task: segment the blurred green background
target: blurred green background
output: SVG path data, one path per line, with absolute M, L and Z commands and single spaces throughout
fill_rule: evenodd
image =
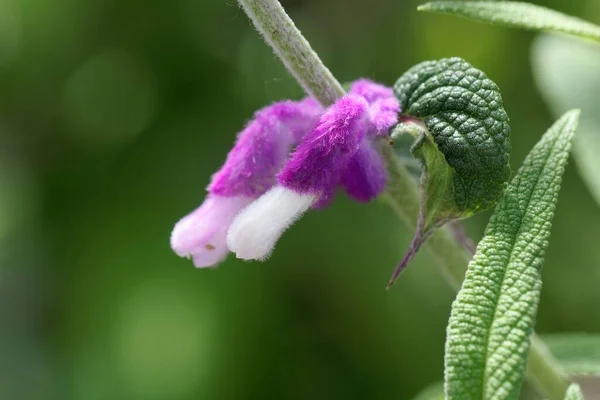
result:
M 453 294 L 426 252 L 421 253 L 391 292 L 384 291 L 388 278 L 412 236 L 384 203 L 356 204 L 340 196 L 327 210 L 311 212 L 285 234 L 269 262 L 247 264 L 232 258 L 215 270 L 195 270 L 190 261 L 176 257 L 169 248 L 169 234 L 175 221 L 201 203 L 211 174 L 220 166 L 240 129 L 256 109 L 277 99 L 302 97 L 301 90 L 258 36 L 234 0 L 1 0 L 0 5 L 0 399 L 118 400 L 123 399 L 408 399 L 426 385 L 442 378 L 445 329 Z M 482 25 L 451 17 L 416 13 L 417 0 L 289 0 L 282 3 L 328 66 L 342 82 L 365 76 L 391 85 L 410 65 L 428 59 L 459 55 L 487 73 L 500 86 L 511 121 L 514 169 L 553 120 L 533 86 L 528 52 L 534 33 Z M 600 245 L 600 212 L 571 165 L 566 173 L 544 271 L 544 286 L 537 327 L 541 333 L 568 331 L 600 332 Z M 541 1 L 537 2 L 600 23 L 600 4 L 597 0 Z M 479 240 L 490 214 L 486 213 L 467 221 L 468 233 Z

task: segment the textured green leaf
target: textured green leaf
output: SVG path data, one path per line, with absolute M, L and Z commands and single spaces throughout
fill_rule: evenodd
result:
M 597 97 L 600 92 L 600 46 L 593 43 L 584 42 L 572 38 L 550 35 L 542 35 L 534 43 L 532 47 L 532 63 L 535 80 L 543 96 L 556 116 L 571 108 L 580 108 L 582 112 L 578 133 L 573 142 L 573 151 L 576 164 L 581 175 L 598 204 L 600 204 L 600 129 L 600 102 Z
M 502 194 L 510 174 L 509 160 L 510 144 L 508 118 L 503 108 L 502 99 L 497 85 L 482 72 L 460 58 L 452 58 L 420 63 L 407 71 L 394 85 L 395 96 L 399 99 L 404 117 L 416 118 L 425 124 L 424 137 L 415 143 L 413 154 L 424 162 L 428 177 L 425 189 L 426 211 L 434 211 L 438 195 L 429 197 L 428 192 L 439 194 L 438 186 L 449 187 L 452 193 L 446 194 L 454 199 L 451 206 L 447 203 L 444 209 L 437 209 L 441 216 L 463 217 L 493 206 Z M 450 177 L 445 166 L 438 171 L 430 167 L 439 163 L 435 160 L 437 151 L 450 169 Z
M 483 1 L 436 1 L 420 5 L 417 10 L 442 13 L 460 16 L 482 22 L 534 30 L 555 31 L 600 41 L 600 27 L 584 20 L 574 17 L 540 6 L 524 2 L 502 1 L 495 2 Z
M 398 79 L 394 86 L 394 94 L 399 100 L 402 111 L 399 124 L 392 131 L 392 139 L 407 132 L 417 139 L 410 150 L 414 157 L 420 161 L 423 169 L 420 188 L 420 203 L 419 218 L 415 235 L 409 249 L 391 277 L 389 287 L 412 258 L 434 229 L 451 220 L 467 217 L 479 211 L 492 207 L 500 198 L 510 175 L 510 131 L 507 115 L 503 108 L 501 96 L 497 85 L 482 72 L 460 58 L 452 58 L 420 63 L 410 69 Z
M 561 333 L 559 334 L 547 334 L 542 336 L 542 340 L 559 362 L 562 368 L 570 375 L 593 375 L 600 376 L 600 334 L 572 333 Z M 443 382 L 438 382 L 428 386 L 419 393 L 413 400 L 444 400 L 444 394 Z
M 462 287 L 453 304 L 447 334 L 445 361 L 445 388 L 448 400 L 486 399 L 490 400 L 517 399 L 522 382 L 541 289 L 541 269 L 562 177 L 579 113 L 578 109 L 567 113 L 553 125 L 530 152 L 498 204 L 473 259 L 470 263 Z
M 575 384 L 571 384 L 567 391 L 565 398 L 565 400 L 584 400 L 584 398 L 580 388 L 579 385 Z
M 600 375 L 600 335 L 596 334 L 574 333 L 567 333 L 563 334 L 556 334 L 544 335 L 542 338 L 553 354 L 559 361 L 566 372 L 572 375 Z

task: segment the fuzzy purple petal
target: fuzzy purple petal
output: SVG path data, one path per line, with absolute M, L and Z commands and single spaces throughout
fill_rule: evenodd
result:
M 379 153 L 368 141 L 364 141 L 357 152 L 351 160 L 347 168 L 343 173 L 341 182 L 347 194 L 352 198 L 361 202 L 367 202 L 378 196 L 384 189 L 388 178 L 388 174 L 384 162 Z
M 370 134 L 382 135 L 387 133 L 388 130 L 398 122 L 398 115 L 400 111 L 400 106 L 398 101 L 393 94 L 393 89 L 366 79 L 359 79 L 352 84 L 351 89 L 351 93 L 359 95 L 365 98 L 370 103 L 369 112 L 370 120 L 373 126 Z
M 305 136 L 278 177 L 279 183 L 283 186 L 299 193 L 310 193 L 319 196 L 330 193 L 337 185 L 350 160 L 357 151 L 365 136 L 369 127 L 368 112 L 368 104 L 364 97 L 353 94 L 349 94 L 339 99 L 336 103 L 326 110 L 313 130 Z
M 352 83 L 350 93 L 359 95 L 363 97 L 371 104 L 377 100 L 383 98 L 393 98 L 394 96 L 392 88 L 390 88 L 367 79 L 359 79 Z
M 372 125 L 373 129 L 370 133 L 380 136 L 388 134 L 389 129 L 397 124 L 400 110 L 400 106 L 398 100 L 394 97 L 390 97 L 386 98 L 382 98 L 375 101 L 369 108 L 369 118 Z
M 287 158 L 292 146 L 297 143 L 304 134 L 312 129 L 323 110 L 316 100 L 308 98 L 300 102 L 284 101 L 276 103 L 264 108 L 256 113 L 253 119 L 239 135 L 235 145 L 228 155 L 225 163 L 221 169 L 213 175 L 211 184 L 208 189 L 210 193 L 222 196 L 246 196 L 256 198 L 275 184 L 277 172 L 281 169 Z

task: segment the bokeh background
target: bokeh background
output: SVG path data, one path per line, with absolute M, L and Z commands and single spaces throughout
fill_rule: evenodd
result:
M 257 108 L 276 100 L 303 96 L 299 88 L 255 32 L 234 0 L 1 0 L 0 5 L 0 399 L 120 400 L 257 399 L 409 399 L 426 385 L 442 379 L 444 335 L 453 294 L 428 255 L 423 251 L 391 291 L 384 291 L 390 273 L 408 245 L 411 235 L 382 201 L 360 206 L 340 196 L 329 209 L 310 213 L 285 234 L 269 262 L 246 264 L 232 258 L 215 270 L 195 270 L 190 261 L 176 257 L 169 248 L 169 234 L 176 220 L 201 203 L 211 173 L 219 167 L 240 129 Z M 553 119 L 534 87 L 528 58 L 534 33 L 482 25 L 451 17 L 417 13 L 415 0 L 287 0 L 283 4 L 334 74 L 343 82 L 365 76 L 391 85 L 412 64 L 428 59 L 459 55 L 487 73 L 501 88 L 512 128 L 512 164 L 515 169 Z M 571 164 L 566 173 L 544 271 L 544 286 L 537 327 L 540 333 L 572 331 L 600 332 L 600 245 L 600 211 Z M 596 0 L 538 0 L 542 4 L 600 23 L 600 3 Z M 479 240 L 490 214 L 485 212 L 466 223 L 470 236 Z

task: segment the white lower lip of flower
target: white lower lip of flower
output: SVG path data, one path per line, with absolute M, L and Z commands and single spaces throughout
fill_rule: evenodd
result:
M 239 214 L 234 220 L 228 231 L 227 242 L 229 249 L 236 254 L 237 258 L 248 260 L 264 260 L 269 256 L 275 244 L 286 229 L 298 219 L 316 201 L 316 196 L 311 194 L 300 194 L 281 186 L 275 186 L 252 203 Z
M 173 229 L 171 237 L 171 245 L 173 249 L 179 256 L 192 258 L 195 266 L 199 268 L 215 266 L 226 258 L 228 251 L 226 244 L 227 230 L 229 226 L 239 212 L 253 200 L 249 197 L 239 196 L 226 197 L 215 195 L 209 195 L 200 207 L 180 220 Z

